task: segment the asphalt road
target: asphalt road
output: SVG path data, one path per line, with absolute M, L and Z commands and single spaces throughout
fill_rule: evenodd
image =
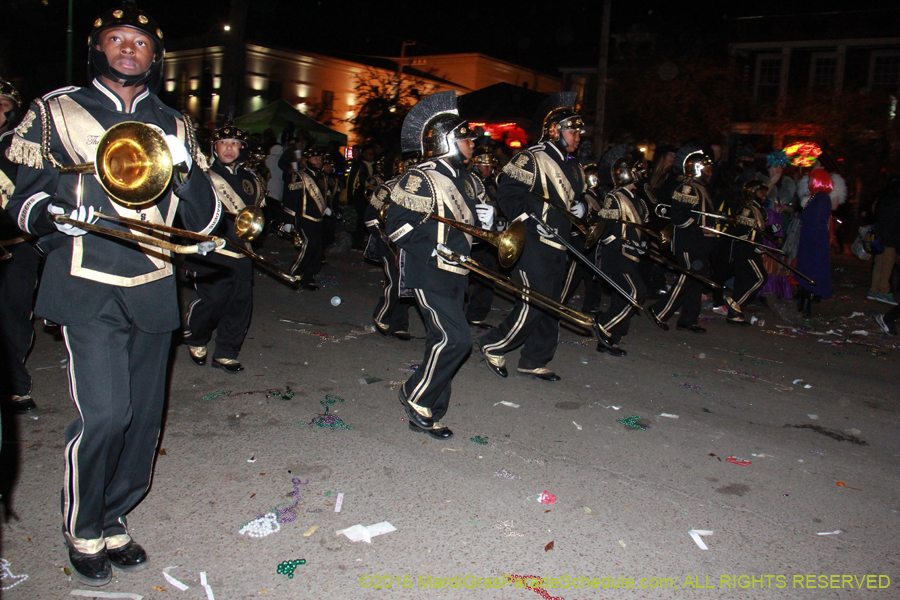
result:
M 446 422 L 456 435 L 445 443 L 409 432 L 395 390 L 423 356 L 423 324 L 414 310 L 411 342 L 387 339 L 367 329 L 380 287 L 380 270 L 351 253 L 331 256 L 319 291 L 299 293 L 265 275 L 256 275 L 253 322 L 240 358 L 247 370 L 238 376 L 191 364 L 183 345 L 174 350 L 168 406 L 152 490 L 129 518 L 130 532 L 152 557 L 148 570 L 117 576 L 102 592 L 131 593 L 155 600 L 208 598 L 200 574 L 204 573 L 215 599 L 410 598 L 537 599 L 539 592 L 504 576 L 540 576 L 549 598 L 900 598 L 898 558 L 898 340 L 881 335 L 869 314 L 886 306 L 865 301 L 868 265 L 848 256 L 836 258 L 836 298 L 819 304 L 808 331 L 798 333 L 761 305 L 751 310 L 765 325 L 738 329 L 704 311 L 708 335 L 659 331 L 647 318 L 635 318 L 623 359 L 597 353 L 587 333 L 563 327 L 553 367 L 564 379 L 555 383 L 492 375 L 475 352 L 457 374 Z M 30 361 L 39 411 L 35 416 L 4 416 L 3 471 L 7 521 L 2 529 L 4 599 L 61 599 L 84 586 L 68 578 L 58 507 L 64 429 L 76 413 L 67 393 L 64 345 L 41 325 Z M 397 530 L 355 543 L 335 531 L 387 521 Z M 262 538 L 239 533 L 243 526 L 271 512 L 279 530 Z M 330 430 L 307 425 L 326 409 L 352 429 Z M 264 251 L 275 260 L 290 263 L 290 249 L 275 239 Z M 512 304 L 499 297 L 489 321 L 499 323 Z M 276 572 L 281 562 L 304 559 L 290 578 Z M 708 529 L 703 551 L 688 532 Z M 616 421 L 638 415 L 643 431 Z M 182 592 L 162 575 L 166 573 L 190 587 Z M 536 501 L 545 490 L 556 497 L 552 505 Z

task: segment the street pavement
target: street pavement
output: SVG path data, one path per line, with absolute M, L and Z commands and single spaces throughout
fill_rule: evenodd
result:
M 316 292 L 297 291 L 260 272 L 255 277 L 253 320 L 240 359 L 247 370 L 237 375 L 192 364 L 183 345 L 173 349 L 168 403 L 152 489 L 128 519 L 130 533 L 147 549 L 152 564 L 141 573 L 118 573 L 102 592 L 138 594 L 146 599 L 443 598 L 501 599 L 578 598 L 900 598 L 898 558 L 898 338 L 884 337 L 871 317 L 889 307 L 865 299 L 870 265 L 847 255 L 834 258 L 836 297 L 817 305 L 806 329 L 794 329 L 761 304 L 750 309 L 758 324 L 741 329 L 704 310 L 705 335 L 657 329 L 646 317 L 635 317 L 622 359 L 596 352 L 590 333 L 563 326 L 553 368 L 563 379 L 553 384 L 515 375 L 518 351 L 509 356 L 510 378 L 493 376 L 475 351 L 456 376 L 446 423 L 456 434 L 445 442 L 408 431 L 396 389 L 422 359 L 424 327 L 414 308 L 408 343 L 373 332 L 371 314 L 381 287 L 381 271 L 354 252 L 329 257 Z M 64 430 L 76 414 L 67 392 L 64 344 L 41 324 L 29 363 L 35 382 L 36 415 L 4 416 L 2 473 L 5 508 L 0 571 L 3 599 L 61 599 L 87 587 L 69 578 L 58 510 Z M 335 531 L 386 522 L 397 529 L 355 543 Z M 293 260 L 291 248 L 276 238 L 261 251 L 285 267 Z M 508 297 L 497 296 L 489 321 L 498 324 L 512 307 Z M 326 412 L 348 429 L 317 428 L 315 419 Z M 301 559 L 291 578 L 278 572 L 280 564 Z M 259 517 L 261 538 L 239 532 Z M 616 421 L 638 416 L 642 430 Z M 163 571 L 189 587 L 183 592 L 165 578 Z M 556 497 L 552 505 L 537 502 L 545 491 Z M 182 304 L 194 297 L 184 284 Z

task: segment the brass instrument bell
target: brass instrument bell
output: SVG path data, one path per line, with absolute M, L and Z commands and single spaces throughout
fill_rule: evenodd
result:
M 255 205 L 251 205 L 244 208 L 234 215 L 235 223 L 235 233 L 242 241 L 249 242 L 254 240 L 263 232 L 265 225 L 265 218 L 262 209 Z
M 128 208 L 139 208 L 152 204 L 165 190 L 171 181 L 173 170 L 172 157 L 165 139 L 156 129 L 143 123 L 129 121 L 114 125 L 100 138 L 94 162 L 61 167 L 59 173 L 94 173 L 107 194 L 118 203 Z

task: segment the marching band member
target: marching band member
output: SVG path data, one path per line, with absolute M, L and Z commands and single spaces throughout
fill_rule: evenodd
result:
M 319 146 L 307 150 L 305 154 L 306 165 L 290 175 L 291 179 L 285 186 L 283 197 L 283 204 L 285 231 L 290 232 L 295 230 L 301 235 L 302 243 L 300 252 L 290 271 L 291 275 L 300 273 L 300 283 L 303 288 L 313 292 L 319 288 L 314 277 L 321 271 L 324 255 L 323 249 L 324 235 L 324 218 L 332 215 L 332 209 L 328 207 L 326 192 L 326 182 L 327 178 L 322 170 L 325 158 L 324 150 Z
M 162 420 L 171 332 L 179 326 L 179 311 L 170 252 L 98 235 L 85 235 L 83 228 L 53 220 L 53 215 L 69 215 L 77 221 L 93 222 L 95 210 L 160 224 L 171 224 L 177 213 L 187 228 L 207 234 L 217 226 L 222 209 L 203 171 L 205 162 L 195 143 L 189 121 L 162 103 L 154 92 L 161 80 L 164 51 L 162 33 L 153 19 L 132 4 L 109 10 L 95 20 L 89 38 L 89 66 L 93 79 L 86 88 L 68 87 L 50 93 L 33 103 L 17 130 L 8 155 L 19 164 L 15 191 L 7 209 L 23 231 L 38 236 L 47 256 L 34 312 L 61 325 L 68 354 L 69 390 L 79 414 L 66 430 L 65 483 L 62 493 L 63 533 L 75 579 L 95 587 L 111 581 L 111 565 L 126 572 L 147 566 L 147 553 L 129 535 L 126 517 L 149 490 Z M 94 160 L 97 144 L 109 127 L 127 121 L 138 121 L 164 133 L 176 172 L 167 190 L 151 205 L 134 210 L 112 202 L 96 176 L 61 175 L 58 168 Z

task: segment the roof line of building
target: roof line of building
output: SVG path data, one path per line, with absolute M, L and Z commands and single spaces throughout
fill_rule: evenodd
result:
M 729 51 L 742 50 L 769 49 L 788 47 L 802 48 L 832 46 L 870 46 L 893 45 L 900 44 L 900 37 L 892 37 L 888 38 L 867 38 L 845 39 L 804 40 L 800 41 L 748 42 L 733 43 L 729 44 Z

